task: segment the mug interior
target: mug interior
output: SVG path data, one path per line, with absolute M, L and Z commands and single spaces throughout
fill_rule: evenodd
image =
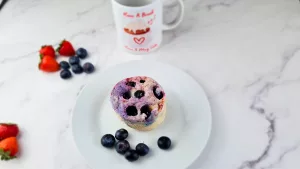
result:
M 124 6 L 133 7 L 139 7 L 148 5 L 154 2 L 155 1 L 157 0 L 115 0 L 116 2 Z

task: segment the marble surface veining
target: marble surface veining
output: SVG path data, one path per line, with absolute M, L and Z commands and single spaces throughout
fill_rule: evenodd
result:
M 115 64 L 137 59 L 156 60 L 176 65 L 191 75 L 205 88 L 212 107 L 213 117 L 213 129 L 211 139 L 202 156 L 189 168 L 194 169 L 300 169 L 300 163 L 300 112 L 300 5 L 298 0 L 185 0 L 186 15 L 183 22 L 177 29 L 164 33 L 164 44 L 157 52 L 143 56 L 132 55 L 123 52 L 116 47 L 116 35 L 109 0 L 104 0 L 10 0 L 0 12 L 0 117 L 1 121 L 10 121 L 18 123 L 22 131 L 20 139 L 21 153 L 19 159 L 8 162 L 0 162 L 0 169 L 90 169 L 77 150 L 73 141 L 70 126 L 73 107 L 78 94 L 93 75 L 79 75 L 69 81 L 60 80 L 58 73 L 48 75 L 37 70 L 39 47 L 44 44 L 57 44 L 64 38 L 71 40 L 76 47 L 83 46 L 89 50 L 91 56 L 87 59 L 96 65 L 98 73 Z M 173 21 L 177 8 L 165 11 L 165 21 Z M 164 3 L 169 7 L 175 6 L 173 1 L 169 0 Z

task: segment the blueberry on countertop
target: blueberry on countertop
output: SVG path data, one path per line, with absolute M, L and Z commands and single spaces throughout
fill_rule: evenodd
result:
M 66 61 L 62 61 L 59 63 L 61 68 L 64 69 L 69 69 L 70 67 L 69 63 Z
M 72 69 L 73 73 L 77 74 L 81 74 L 83 72 L 83 68 L 78 64 L 74 64 L 76 65 L 72 65 Z
M 78 50 L 77 48 L 76 55 L 77 56 L 81 59 L 83 59 L 87 57 L 88 55 L 88 54 L 87 50 L 83 48 L 79 48 Z
M 60 73 L 60 77 L 63 79 L 68 79 L 72 77 L 72 76 L 71 72 L 67 69 L 63 69 Z
M 73 56 L 75 57 L 70 57 L 69 60 L 69 62 L 71 65 L 75 65 L 80 63 L 80 61 L 79 57 Z
M 83 67 L 83 71 L 86 73 L 90 74 L 90 73 L 94 72 L 95 69 L 94 65 L 88 62 L 86 63 L 84 63 Z

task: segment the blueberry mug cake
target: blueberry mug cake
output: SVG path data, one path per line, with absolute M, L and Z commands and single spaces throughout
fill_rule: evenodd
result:
M 110 100 L 112 104 L 113 108 L 120 118 L 130 127 L 139 130 L 143 131 L 147 131 L 151 130 L 155 128 L 164 121 L 166 113 L 166 106 L 165 93 L 160 85 L 153 79 L 149 77 L 141 76 L 137 76 L 124 79 L 117 83 L 114 87 L 111 93 Z

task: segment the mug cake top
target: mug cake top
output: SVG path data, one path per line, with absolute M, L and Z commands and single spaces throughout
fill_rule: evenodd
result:
M 137 77 L 132 77 L 124 79 L 117 83 L 114 87 L 111 93 L 110 99 L 114 110 L 124 119 L 133 122 L 141 122 L 152 123 L 157 115 L 162 111 L 164 105 L 165 99 L 165 93 L 160 85 L 153 79 L 149 77 L 143 76 L 135 76 Z

